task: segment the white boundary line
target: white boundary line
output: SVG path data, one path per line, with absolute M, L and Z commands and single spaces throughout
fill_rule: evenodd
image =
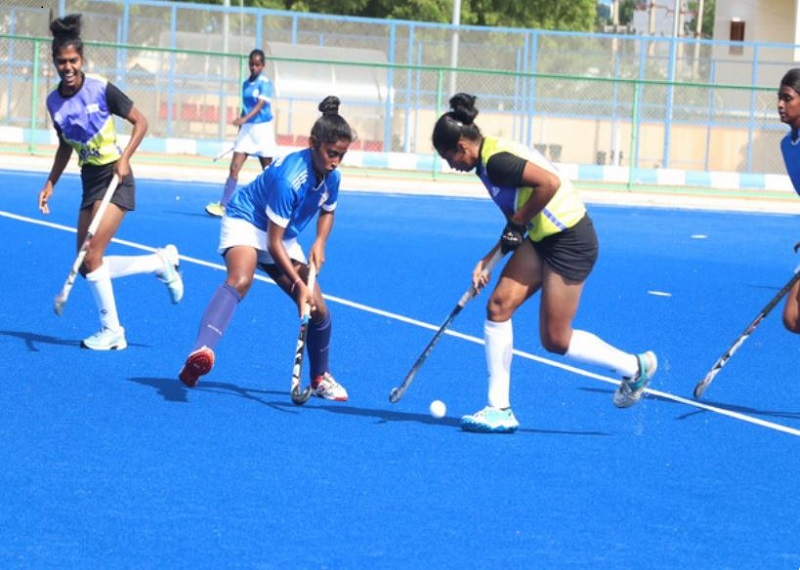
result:
M 795 436 L 800 438 L 800 430 L 737 412 L 702 403 L 694 400 L 652 389 L 646 388 L 646 393 L 703 410 L 712 412 L 745 422 Z M 434 331 L 438 330 L 439 326 L 330 295 L 326 294 L 324 299 L 366 312 Z M 582 369 L 515 349 L 514 354 L 520 357 L 613 385 L 619 385 L 619 380 L 587 371 Z M 76 229 L 72 227 L 0 211 L 0 216 L 38 225 L 75 233 Z M 217 270 L 225 271 L 226 267 L 219 263 L 209 262 L 201 259 L 180 255 L 181 260 Z M 483 340 L 473 336 L 446 329 L 445 334 L 480 345 L 484 344 Z M 125 240 L 114 238 L 111 242 L 146 251 L 155 252 L 156 248 Z M 255 280 L 275 285 L 273 280 L 260 274 L 255 274 Z

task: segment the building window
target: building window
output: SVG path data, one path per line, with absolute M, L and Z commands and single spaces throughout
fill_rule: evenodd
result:
M 744 42 L 745 36 L 745 22 L 736 18 L 730 22 L 730 42 Z M 731 44 L 729 51 L 730 55 L 742 55 L 744 50 L 742 45 Z

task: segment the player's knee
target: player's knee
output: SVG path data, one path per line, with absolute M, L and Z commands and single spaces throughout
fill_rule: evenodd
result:
M 253 275 L 237 274 L 233 274 L 228 276 L 226 283 L 230 286 L 236 289 L 236 290 L 243 299 L 251 287 L 253 280 Z
M 89 248 L 81 266 L 80 272 L 84 277 L 88 274 L 93 272 L 102 266 L 102 252 L 93 251 L 91 248 Z
M 569 345 L 569 335 L 556 333 L 549 331 L 544 331 L 541 335 L 541 341 L 542 345 L 548 352 L 563 355 L 567 352 Z
M 493 294 L 487 305 L 487 319 L 494 322 L 503 322 L 509 320 L 513 315 L 514 307 L 499 295 Z
M 318 304 L 315 308 L 310 314 L 312 322 L 317 323 L 321 323 L 329 319 L 329 313 L 326 306 L 324 304 L 320 305 Z
M 800 334 L 800 315 L 788 315 L 784 314 L 783 318 L 783 322 L 784 326 L 788 331 L 796 334 Z

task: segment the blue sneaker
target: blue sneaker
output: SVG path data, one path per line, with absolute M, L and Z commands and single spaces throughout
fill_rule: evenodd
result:
M 614 405 L 619 408 L 626 408 L 634 405 L 641 399 L 645 388 L 657 370 L 657 357 L 652 351 L 648 351 L 637 355 L 639 370 L 635 377 L 629 378 L 623 378 L 614 394 L 613 401 Z
M 184 293 L 184 287 L 182 278 L 179 272 L 179 264 L 180 262 L 178 250 L 176 246 L 169 244 L 162 249 L 156 250 L 163 263 L 163 269 L 158 275 L 158 279 L 167 286 L 170 297 L 173 304 L 177 304 L 182 300 Z
M 473 414 L 463 416 L 461 420 L 461 427 L 463 431 L 482 433 L 513 433 L 520 426 L 511 408 L 501 409 L 488 406 Z

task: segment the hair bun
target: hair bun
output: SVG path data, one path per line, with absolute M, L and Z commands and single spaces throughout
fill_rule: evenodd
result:
M 50 28 L 51 32 L 54 37 L 71 38 L 80 38 L 81 32 L 81 14 L 72 14 L 63 17 L 63 18 L 53 20 L 50 24 Z
M 337 96 L 331 95 L 325 98 L 318 106 L 318 110 L 324 115 L 338 115 L 339 107 L 341 103 L 340 99 Z
M 465 124 L 472 124 L 475 118 L 478 114 L 478 110 L 475 106 L 476 96 L 462 92 L 453 95 L 449 101 L 452 117 Z

